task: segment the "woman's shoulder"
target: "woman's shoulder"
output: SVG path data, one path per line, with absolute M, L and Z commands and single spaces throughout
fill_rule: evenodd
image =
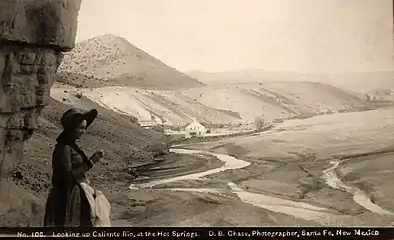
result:
M 68 151 L 72 150 L 71 149 L 70 145 L 66 144 L 62 142 L 58 142 L 55 146 L 54 152 L 55 151 L 56 152 L 60 151 L 61 152 Z
M 58 142 L 55 146 L 54 152 L 69 153 L 75 154 L 76 153 L 83 153 L 83 151 L 75 144 L 69 144 L 61 142 Z

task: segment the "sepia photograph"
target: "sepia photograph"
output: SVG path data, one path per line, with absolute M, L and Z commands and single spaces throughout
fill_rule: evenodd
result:
M 257 227 L 249 233 L 232 230 L 209 232 L 209 236 L 265 236 L 258 227 L 394 227 L 394 119 L 394 0 L 0 0 L 0 227 Z M 96 230 L 94 237 L 136 237 L 131 229 L 118 233 Z M 156 236 L 199 237 L 198 233 L 179 230 L 161 233 Z M 352 231 L 353 235 L 375 235 L 362 229 Z M 307 236 L 316 234 L 299 230 L 294 236 Z M 330 235 L 331 231 L 323 230 L 318 234 Z M 77 235 L 61 232 L 61 236 Z

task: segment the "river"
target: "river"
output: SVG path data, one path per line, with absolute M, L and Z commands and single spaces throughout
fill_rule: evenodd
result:
M 324 171 L 322 178 L 325 180 L 326 184 L 333 188 L 346 191 L 346 192 L 351 193 L 355 202 L 366 209 L 372 212 L 383 215 L 394 215 L 392 212 L 388 211 L 373 203 L 371 199 L 367 195 L 365 192 L 353 186 L 349 186 L 343 183 L 336 173 L 336 169 L 340 166 L 340 161 L 331 161 L 332 166 Z

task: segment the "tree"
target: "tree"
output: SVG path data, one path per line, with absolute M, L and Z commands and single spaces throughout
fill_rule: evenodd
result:
M 255 118 L 255 126 L 257 130 L 261 130 L 262 129 L 264 125 L 264 121 L 263 117 L 259 116 Z

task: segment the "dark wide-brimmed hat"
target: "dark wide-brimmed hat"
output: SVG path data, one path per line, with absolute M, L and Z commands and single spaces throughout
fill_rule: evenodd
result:
M 61 124 L 64 129 L 68 129 L 76 127 L 76 126 L 84 120 L 86 120 L 87 124 L 86 128 L 87 127 L 90 126 L 97 116 L 98 115 L 98 111 L 96 109 L 92 109 L 84 112 L 81 110 L 73 108 L 74 109 L 70 109 L 63 114 L 60 120 Z

